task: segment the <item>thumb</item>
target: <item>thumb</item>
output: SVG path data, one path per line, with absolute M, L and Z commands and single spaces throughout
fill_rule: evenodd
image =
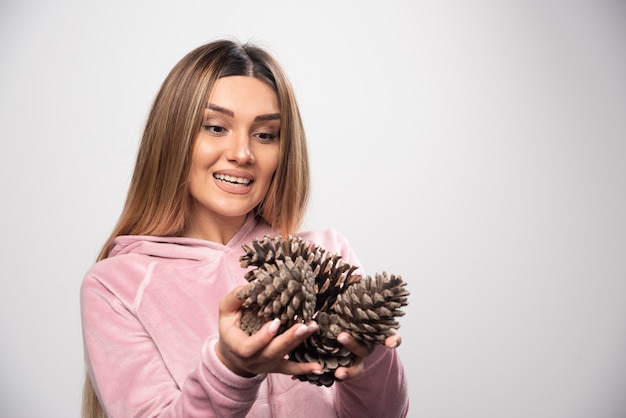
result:
M 226 314 L 230 314 L 234 313 L 240 309 L 244 301 L 237 297 L 237 293 L 246 286 L 238 286 L 220 300 L 219 307 L 220 313 Z

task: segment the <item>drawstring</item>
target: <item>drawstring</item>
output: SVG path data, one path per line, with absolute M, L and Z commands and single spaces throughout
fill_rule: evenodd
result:
M 273 402 L 269 401 L 272 399 L 272 375 L 273 374 L 269 373 L 266 378 L 268 395 L 267 394 L 268 398 L 267 400 L 270 407 L 270 410 L 271 416 L 275 416 L 274 406 Z

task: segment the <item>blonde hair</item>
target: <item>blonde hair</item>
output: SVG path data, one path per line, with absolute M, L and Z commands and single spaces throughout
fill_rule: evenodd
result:
M 164 81 L 156 97 L 147 120 L 125 204 L 117 224 L 102 249 L 98 260 L 106 258 L 116 236 L 128 235 L 181 236 L 189 225 L 189 207 L 191 200 L 187 182 L 194 139 L 201 126 L 206 101 L 217 78 L 236 75 L 252 76 L 268 84 L 277 94 L 280 110 L 279 162 L 266 196 L 255 210 L 255 214 L 285 236 L 295 232 L 301 225 L 308 201 L 310 176 L 305 133 L 293 89 L 279 63 L 267 51 L 248 43 L 243 44 L 228 40 L 217 40 L 194 49 L 176 64 Z M 95 418 L 105 416 L 94 389 L 88 372 L 83 389 L 83 417 Z

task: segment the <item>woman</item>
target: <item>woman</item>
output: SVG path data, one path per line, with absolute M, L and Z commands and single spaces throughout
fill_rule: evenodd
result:
M 320 364 L 289 361 L 284 355 L 318 330 L 315 322 L 297 325 L 277 336 L 278 321 L 271 321 L 250 337 L 240 329 L 241 302 L 234 293 L 246 282 L 238 260 L 243 253 L 241 246 L 256 237 L 295 234 L 341 256 L 348 264 L 359 264 L 344 238 L 332 230 L 296 233 L 304 214 L 310 186 L 305 135 L 292 89 L 278 63 L 268 53 L 252 45 L 223 40 L 204 45 L 187 54 L 171 71 L 157 95 L 146 124 L 126 202 L 119 221 L 95 265 L 87 273 L 80 292 L 87 373 L 83 403 L 84 417 L 107 416 L 251 417 L 404 416 L 409 406 L 404 369 L 394 349 L 402 340 L 397 334 L 371 352 L 343 332 L 337 339 L 357 356 L 351 368 L 338 367 L 334 376 L 342 380 L 329 388 L 295 380 L 292 376 L 322 373 Z

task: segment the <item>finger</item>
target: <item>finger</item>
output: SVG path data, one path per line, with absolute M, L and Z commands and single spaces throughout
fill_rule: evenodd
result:
M 386 338 L 385 342 L 385 346 L 391 349 L 392 349 L 396 348 L 400 346 L 402 342 L 402 338 L 400 334 L 394 334 Z
M 237 292 L 245 286 L 239 286 L 229 293 L 223 297 L 220 301 L 219 306 L 220 314 L 232 314 L 240 309 L 244 301 L 237 297 Z
M 255 333 L 248 337 L 244 332 L 244 337 L 238 336 L 239 344 L 239 352 L 242 357 L 251 356 L 263 350 L 263 356 L 269 360 L 273 358 L 281 357 L 290 352 L 318 330 L 318 325 L 314 322 L 307 324 L 297 324 L 281 334 L 277 336 L 276 335 L 281 323 L 278 318 L 266 323 Z
M 307 338 L 318 330 L 318 325 L 314 322 L 307 324 L 296 324 L 282 334 L 275 336 L 280 324 L 280 320 L 276 319 L 263 325 L 260 330 L 251 336 L 245 334 L 245 338 L 238 339 L 232 354 L 242 363 L 248 362 L 248 370 L 254 370 L 258 373 L 270 371 L 289 375 L 316 374 L 322 374 L 322 365 L 313 362 L 299 363 L 288 359 L 288 354 Z M 271 369 L 266 368 L 272 363 Z
M 238 324 L 228 326 L 225 332 L 220 331 L 220 338 L 216 346 L 216 352 L 221 361 L 230 369 L 236 373 L 243 376 L 248 376 L 256 374 L 250 366 L 258 361 L 253 360 L 256 355 L 263 350 L 276 333 L 281 322 L 277 319 L 267 323 L 257 332 L 251 336 L 240 328 Z M 268 356 L 263 356 L 260 362 L 266 362 L 269 360 Z
M 311 362 L 303 363 L 290 360 L 284 360 L 280 365 L 277 371 L 280 373 L 294 376 L 312 374 L 320 375 L 323 374 L 323 370 L 322 366 L 318 363 Z
M 275 337 L 267 346 L 266 353 L 270 356 L 282 356 L 290 352 L 298 346 L 305 340 L 318 331 L 318 326 L 316 322 L 311 322 L 307 324 L 296 324 L 283 333 Z
M 353 362 L 350 367 L 338 367 L 335 371 L 334 375 L 337 379 L 342 380 L 349 380 L 355 378 L 359 376 L 363 373 L 364 367 L 363 357 L 355 357 Z
M 369 355 L 372 350 L 363 345 L 358 343 L 348 332 L 343 332 L 338 335 L 337 339 L 342 345 L 348 349 L 354 354 L 359 357 L 365 357 Z
M 237 333 L 237 343 L 239 355 L 243 357 L 249 357 L 253 355 L 267 347 L 276 335 L 281 323 L 277 318 L 266 323 L 256 332 L 250 336 L 243 331 Z

